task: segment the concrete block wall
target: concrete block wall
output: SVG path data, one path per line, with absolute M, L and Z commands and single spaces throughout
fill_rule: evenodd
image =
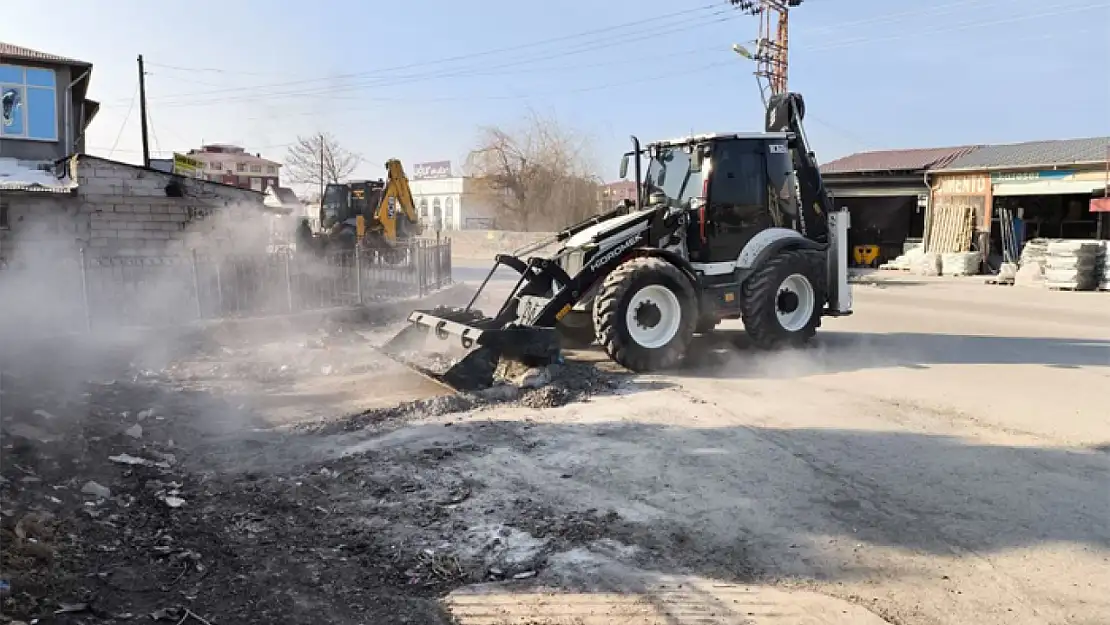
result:
M 8 209 L 9 229 L 0 230 L 0 258 L 10 262 L 17 257 L 20 249 L 40 250 L 45 256 L 54 256 L 78 249 L 88 240 L 88 221 L 80 216 L 80 201 L 71 195 L 43 193 L 6 193 L 2 199 Z
M 175 176 L 91 157 L 81 157 L 78 167 L 79 222 L 87 222 L 86 246 L 89 253 L 96 256 L 157 256 L 181 253 L 188 248 L 227 248 L 239 238 L 224 226 L 230 221 L 205 219 L 218 213 L 235 221 L 234 213 L 241 213 L 240 219 L 256 219 L 262 228 L 265 216 L 261 208 L 262 194 L 243 189 L 177 177 L 184 190 L 184 197 L 166 197 L 166 186 Z

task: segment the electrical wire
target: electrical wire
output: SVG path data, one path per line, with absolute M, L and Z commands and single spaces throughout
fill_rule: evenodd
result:
M 723 11 L 708 20 L 703 19 L 680 28 L 670 25 L 662 29 L 649 30 L 633 37 L 628 37 L 618 40 L 608 39 L 555 53 L 551 53 L 509 61 L 493 65 L 483 65 L 479 71 L 474 68 L 459 68 L 409 75 L 386 77 L 329 87 L 280 91 L 266 90 L 284 83 L 239 87 L 201 92 L 178 94 L 161 101 L 162 106 L 189 106 L 253 101 L 278 97 L 297 97 L 322 96 L 370 88 L 377 88 L 401 85 L 414 82 L 472 75 L 492 75 L 489 70 L 521 66 L 540 60 L 555 59 L 658 38 L 662 36 L 690 30 L 735 19 L 736 15 L 725 15 Z M 236 92 L 253 92 L 248 95 L 224 95 Z
M 448 57 L 430 61 L 420 62 L 376 70 L 340 75 L 333 77 L 312 79 L 275 83 L 275 85 L 288 85 L 322 81 L 343 77 L 355 77 L 437 64 L 505 53 L 596 34 L 603 34 L 611 38 L 615 31 L 656 21 L 721 8 L 719 1 L 708 4 L 642 19 L 536 41 L 511 46 Z M 168 69 L 224 73 L 245 73 L 212 68 L 190 68 L 178 66 L 150 64 Z
M 350 98 L 367 99 L 345 93 L 373 87 L 379 88 L 437 79 L 460 77 L 499 75 L 506 73 L 553 71 L 564 69 L 585 69 L 624 62 L 558 67 L 526 68 L 520 69 L 521 65 L 610 47 L 649 38 L 655 38 L 661 33 L 652 32 L 615 42 L 611 38 L 607 41 L 587 43 L 585 47 L 565 50 L 560 53 L 521 59 L 469 71 L 465 68 L 404 76 L 395 76 L 367 82 L 295 91 L 268 91 L 239 96 L 226 95 L 222 97 L 193 100 L 189 96 L 228 94 L 244 90 L 255 90 L 267 86 L 240 87 L 171 96 L 159 104 L 168 107 L 217 105 L 238 102 L 253 102 L 281 97 L 296 97 L 300 99 L 322 97 L 334 99 Z M 1044 9 L 1059 9 L 1058 14 L 1099 8 L 1106 5 L 1081 5 L 1058 4 L 1043 6 L 1039 14 L 1013 16 L 1000 20 L 975 21 L 939 29 L 900 34 L 888 37 L 864 37 L 827 42 L 816 46 L 798 47 L 797 51 L 816 51 L 842 48 L 864 42 L 897 40 L 924 34 L 936 34 L 1001 23 L 1008 23 L 1042 17 Z M 823 27 L 830 29 L 841 28 L 845 25 L 897 21 L 929 14 L 943 14 L 942 9 L 951 9 L 974 4 L 965 0 L 931 7 L 925 11 L 910 11 Z M 701 27 L 722 19 L 717 19 L 690 25 L 686 29 Z M 473 55 L 460 55 L 452 58 L 466 58 L 487 53 L 477 53 Z M 402 100 L 415 100 L 411 98 L 379 99 L 379 101 Z M 559 40 L 582 35 L 580 33 L 552 39 Z M 506 72 L 493 71 L 510 67 L 519 68 Z M 409 66 L 425 66 L 434 62 L 426 62 Z
M 134 104 L 139 92 L 139 84 L 137 81 L 131 101 L 115 140 L 108 154 L 109 159 L 117 148 L 134 106 Z
M 150 107 L 148 105 L 147 110 L 147 117 L 149 129 L 151 136 L 153 140 L 156 152 L 161 153 L 161 151 L 154 124 L 152 116 Z
M 798 48 L 805 51 L 824 51 L 843 48 L 862 43 L 868 43 L 903 40 L 908 38 L 962 31 L 975 28 L 1014 23 L 1031 19 L 1042 19 L 1051 15 L 1057 16 L 1083 12 L 1096 9 L 1110 9 L 1110 3 L 1103 3 L 1082 5 L 1066 4 L 1045 5 L 1038 8 L 1040 12 L 1035 14 L 1019 15 L 985 21 L 969 22 L 939 29 L 917 31 L 891 36 L 858 38 L 819 46 Z M 1050 9 L 1059 9 L 1050 13 L 1045 12 Z

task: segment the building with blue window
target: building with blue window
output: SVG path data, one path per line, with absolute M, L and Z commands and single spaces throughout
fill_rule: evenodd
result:
M 99 107 L 98 103 L 86 98 L 92 67 L 90 63 L 58 56 L 6 43 L 0 43 L 0 157 L 26 161 L 51 162 L 84 151 L 84 131 L 95 116 Z

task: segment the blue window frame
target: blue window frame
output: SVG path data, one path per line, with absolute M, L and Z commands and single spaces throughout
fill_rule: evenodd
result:
M 2 106 L 0 118 L 0 138 L 58 141 L 58 123 L 56 75 L 53 70 L 0 64 L 0 95 Z

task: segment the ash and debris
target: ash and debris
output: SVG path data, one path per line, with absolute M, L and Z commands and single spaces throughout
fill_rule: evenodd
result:
M 556 364 L 543 372 L 539 389 L 503 384 L 478 394 L 449 396 L 336 420 L 337 426 L 278 431 L 227 390 L 244 386 L 279 389 L 302 375 L 327 375 L 346 366 L 341 349 L 364 349 L 370 341 L 362 333 L 331 329 L 289 341 L 222 338 L 175 344 L 175 357 L 150 360 L 125 353 L 84 359 L 67 372 L 47 349 L 37 359 L 0 356 L 0 617 L 0 623 L 83 624 L 147 622 L 198 623 L 449 623 L 437 598 L 464 584 L 485 581 L 526 581 L 542 572 L 550 556 L 619 528 L 615 512 L 599 511 L 565 514 L 523 499 L 502 507 L 479 495 L 484 485 L 455 464 L 461 458 L 488 451 L 481 443 L 368 453 L 326 460 L 308 452 L 323 436 L 379 423 L 511 403 L 537 408 L 562 405 L 619 389 L 621 378 L 578 363 Z
M 500 405 L 516 405 L 535 409 L 554 408 L 572 403 L 588 401 L 593 396 L 616 392 L 623 387 L 625 375 L 600 371 L 587 363 L 565 362 L 528 370 L 514 378 L 501 377 L 493 387 L 479 391 L 467 393 L 461 392 L 450 395 L 407 402 L 391 407 L 370 410 L 338 420 L 332 419 L 297 425 L 294 430 L 316 434 L 333 434 L 356 431 L 380 425 L 421 418 L 430 418 L 472 411 Z

